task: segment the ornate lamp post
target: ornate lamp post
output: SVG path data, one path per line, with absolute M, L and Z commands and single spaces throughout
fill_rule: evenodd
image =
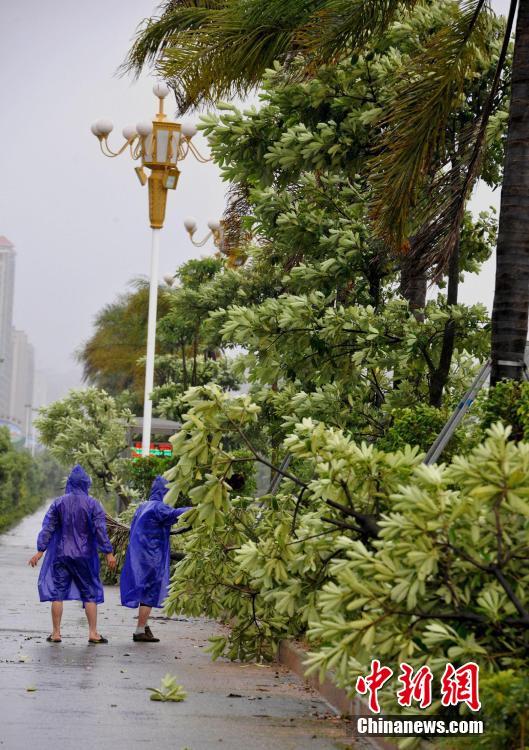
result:
M 142 186 L 148 183 L 149 209 L 149 217 L 152 234 L 146 369 L 145 380 L 143 428 L 142 441 L 142 456 L 149 456 L 150 447 L 152 410 L 151 392 L 153 388 L 158 280 L 159 244 L 159 235 L 164 223 L 168 190 L 175 190 L 180 173 L 177 165 L 191 153 L 199 162 L 204 163 L 210 160 L 202 156 L 191 140 L 198 130 L 192 124 L 182 124 L 168 120 L 164 111 L 164 100 L 170 89 L 163 83 L 156 83 L 153 88 L 153 93 L 159 98 L 159 110 L 152 121 L 143 121 L 134 126 L 126 126 L 122 131 L 125 142 L 117 151 L 113 151 L 108 144 L 108 137 L 114 128 L 112 122 L 105 118 L 99 120 L 91 126 L 92 133 L 98 138 L 102 153 L 107 157 L 117 157 L 128 148 L 133 159 L 141 161 L 141 166 L 136 167 L 135 171 Z
M 209 231 L 201 240 L 195 240 L 195 236 L 197 229 L 197 221 L 192 217 L 187 217 L 183 223 L 192 243 L 196 247 L 203 247 L 211 237 L 220 254 L 227 256 L 227 262 L 229 267 L 236 268 L 243 265 L 246 260 L 246 254 L 239 249 L 229 247 L 226 238 L 224 226 L 223 222 L 218 220 L 209 220 L 207 224 Z
M 210 238 L 213 238 L 213 242 L 220 252 L 224 252 L 224 229 L 221 221 L 215 220 L 209 220 L 207 224 L 210 231 L 206 234 L 202 240 L 195 240 L 194 238 L 197 228 L 197 223 L 195 219 L 191 217 L 187 217 L 183 223 L 192 243 L 196 247 L 202 247 L 207 243 Z

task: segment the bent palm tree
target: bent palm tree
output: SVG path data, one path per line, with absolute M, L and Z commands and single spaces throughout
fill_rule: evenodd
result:
M 515 15 L 518 9 L 512 76 L 512 86 L 498 236 L 496 281 L 492 325 L 492 380 L 522 377 L 529 308 L 529 29 L 529 0 L 512 0 L 499 56 L 498 68 L 482 115 L 461 143 L 461 159 L 441 167 L 434 191 L 425 192 L 425 181 L 439 152 L 453 101 L 462 94 L 491 33 L 489 8 L 486 0 L 467 0 L 456 4 L 459 12 L 445 30 L 435 35 L 401 80 L 399 94 L 385 121 L 385 133 L 371 165 L 375 230 L 398 250 L 406 250 L 410 239 L 422 263 L 444 270 L 456 248 L 463 210 L 480 170 L 488 120 L 495 107 Z M 243 95 L 256 86 L 275 59 L 287 63 L 296 55 L 304 55 L 308 72 L 316 65 L 362 48 L 370 38 L 383 32 L 400 12 L 413 10 L 418 0 L 268 0 L 171 0 L 164 5 L 161 17 L 147 22 L 131 50 L 125 67 L 139 72 L 146 63 L 154 62 L 159 72 L 173 82 L 181 110 L 235 94 Z

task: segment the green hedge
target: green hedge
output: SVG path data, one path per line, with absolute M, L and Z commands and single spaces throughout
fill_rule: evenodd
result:
M 5 530 L 24 517 L 38 508 L 46 498 L 57 494 L 62 480 L 62 473 L 55 461 L 45 454 L 40 455 L 34 459 L 26 450 L 15 449 L 11 442 L 7 427 L 0 427 L 0 532 Z

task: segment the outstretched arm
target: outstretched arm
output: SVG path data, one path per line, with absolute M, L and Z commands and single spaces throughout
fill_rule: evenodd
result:
M 42 527 L 37 539 L 37 552 L 27 563 L 33 567 L 36 566 L 43 555 L 49 544 L 52 536 L 59 524 L 59 516 L 56 507 L 55 502 L 53 502 L 44 517 Z
M 160 523 L 165 526 L 171 526 L 176 523 L 179 517 L 184 513 L 191 510 L 191 506 L 179 508 L 173 508 L 163 503 L 157 503 L 157 518 Z

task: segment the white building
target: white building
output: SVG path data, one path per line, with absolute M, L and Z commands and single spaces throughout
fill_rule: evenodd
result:
M 6 419 L 10 417 L 9 411 L 11 392 L 11 367 L 12 329 L 15 268 L 15 253 L 13 244 L 4 236 L 0 236 L 0 419 Z
M 28 444 L 31 431 L 30 427 L 33 417 L 32 413 L 35 369 L 34 364 L 34 350 L 28 339 L 27 334 L 23 331 L 12 329 L 11 376 L 9 415 L 10 419 L 22 428 L 27 443 Z
M 35 378 L 34 351 L 25 332 L 13 328 L 13 313 L 15 274 L 15 250 L 13 244 L 4 236 L 0 236 L 0 423 L 8 426 L 14 440 L 23 441 L 29 446 L 31 431 L 30 425 L 33 419 L 34 383 Z

